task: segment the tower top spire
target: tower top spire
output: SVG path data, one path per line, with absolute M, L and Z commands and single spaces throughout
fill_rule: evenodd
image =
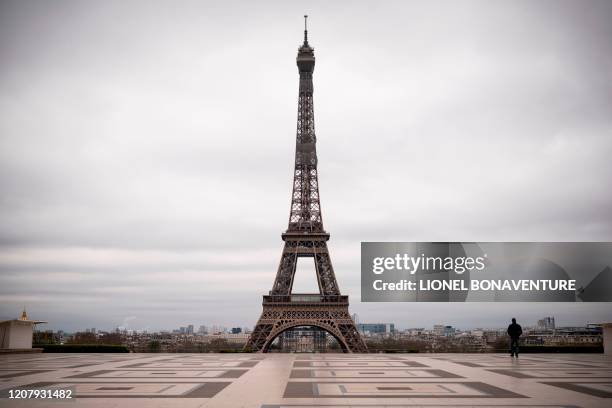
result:
M 297 63 L 300 73 L 308 73 L 312 74 L 314 67 L 315 58 L 314 55 L 314 49 L 310 46 L 308 42 L 308 38 L 307 21 L 308 15 L 304 15 L 304 41 L 298 50 Z

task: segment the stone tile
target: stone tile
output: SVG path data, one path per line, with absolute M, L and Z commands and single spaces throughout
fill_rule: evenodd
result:
M 37 355 L 0 355 L 0 407 L 107 408 L 167 407 L 172 408 L 231 408 L 235 407 L 258 408 L 303 407 L 315 405 L 319 407 L 444 407 L 465 406 L 498 407 L 609 407 L 612 396 L 612 360 L 602 355 L 528 355 L 516 360 L 504 354 L 266 354 L 122 354 L 37 354 Z M 8 389 L 34 389 L 72 389 L 76 397 L 71 400 L 8 400 Z

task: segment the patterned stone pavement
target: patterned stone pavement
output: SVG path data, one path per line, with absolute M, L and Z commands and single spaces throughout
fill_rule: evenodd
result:
M 341 407 L 436 407 L 459 406 L 506 407 L 612 407 L 612 360 L 602 355 L 524 355 L 518 360 L 498 354 L 193 354 L 0 354 L 0 407 L 130 407 L 213 407 L 292 408 L 315 406 L 322 408 Z M 67 400 L 8 399 L 10 389 L 45 390 L 69 389 L 75 398 Z

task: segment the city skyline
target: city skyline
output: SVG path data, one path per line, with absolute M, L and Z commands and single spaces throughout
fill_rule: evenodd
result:
M 91 326 L 83 327 L 71 330 L 66 330 L 60 327 L 56 327 L 50 328 L 48 324 L 38 326 L 37 330 L 41 331 L 45 331 L 49 330 L 56 331 L 60 330 L 66 332 L 85 332 L 94 330 L 100 332 L 112 332 L 118 330 L 123 330 L 139 332 L 161 332 L 170 333 L 179 331 L 183 329 L 187 330 L 192 325 L 194 333 L 201 333 L 204 329 L 209 333 L 230 331 L 238 327 L 243 332 L 252 330 L 255 325 L 245 326 L 230 324 L 228 325 L 215 323 L 197 322 L 184 322 L 171 327 L 163 327 L 155 329 L 117 326 L 113 327 L 99 327 Z M 445 321 L 432 322 L 431 324 L 422 326 L 414 325 L 413 326 L 400 324 L 394 321 L 356 321 L 356 325 L 383 324 L 389 324 L 394 325 L 395 329 L 399 331 L 421 328 L 426 330 L 431 329 L 438 325 L 448 325 L 460 330 L 498 330 L 506 328 L 508 322 L 500 322 L 499 326 L 486 326 L 482 325 L 466 326 L 457 326 Z M 553 325 L 558 328 L 567 327 L 587 327 L 585 326 L 600 323 L 587 321 L 576 324 L 558 324 L 558 317 L 552 316 Z M 541 326 L 541 322 L 552 317 L 546 316 L 542 316 L 534 321 L 528 320 L 529 321 L 522 320 L 518 321 L 525 327 L 534 328 Z
M 612 29 L 606 17 L 612 13 L 610 2 L 592 2 L 589 9 L 570 1 L 435 3 L 390 2 L 382 9 L 367 3 L 313 3 L 307 8 L 275 2 L 241 8 L 188 1 L 178 6 L 149 2 L 105 3 L 62 1 L 38 4 L 6 1 L 0 5 L 0 104 L 0 317 L 14 319 L 25 305 L 32 318 L 49 320 L 48 328 L 111 327 L 160 328 L 213 319 L 226 326 L 253 326 L 261 310 L 261 293 L 268 293 L 278 265 L 279 237 L 287 223 L 295 135 L 296 99 L 295 52 L 302 39 L 302 14 L 310 14 L 310 41 L 317 53 L 315 96 L 323 212 L 338 282 L 350 299 L 351 310 L 371 322 L 390 320 L 414 328 L 443 321 L 454 326 L 502 326 L 513 316 L 524 322 L 554 314 L 560 326 L 609 320 L 608 304 L 486 304 L 385 304 L 360 302 L 359 249 L 362 241 L 612 241 L 612 191 L 604 186 L 612 184 L 612 83 L 608 69 L 612 64 Z

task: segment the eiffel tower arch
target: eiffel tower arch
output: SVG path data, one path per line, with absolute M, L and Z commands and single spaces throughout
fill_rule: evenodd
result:
M 263 296 L 263 311 L 245 347 L 254 351 L 267 352 L 275 338 L 285 331 L 298 326 L 311 326 L 320 328 L 334 337 L 344 352 L 367 352 L 367 348 L 348 310 L 348 296 L 341 294 L 335 275 L 327 245 L 330 235 L 324 230 L 319 195 L 313 99 L 313 74 L 315 62 L 314 50 L 309 44 L 305 25 L 303 45 L 299 48 L 296 62 L 299 70 L 299 89 L 296 146 L 294 174 L 288 228 L 282 235 L 284 246 L 273 287 L 269 294 Z M 309 294 L 297 294 L 292 292 L 297 262 L 299 257 L 309 257 L 314 259 L 315 270 L 317 278 L 319 293 Z

